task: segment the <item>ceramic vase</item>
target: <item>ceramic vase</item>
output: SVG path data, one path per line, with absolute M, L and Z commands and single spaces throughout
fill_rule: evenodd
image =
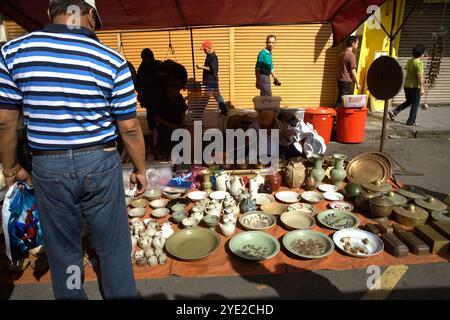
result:
M 344 160 L 348 157 L 342 154 L 335 154 L 333 155 L 334 161 L 334 168 L 331 170 L 330 175 L 332 182 L 335 186 L 339 187 L 341 183 L 346 177 L 346 171 L 343 164 Z
M 325 176 L 325 171 L 322 166 L 323 161 L 323 157 L 319 155 L 314 155 L 313 158 L 315 162 L 314 163 L 314 167 L 312 171 L 311 172 L 311 176 L 314 178 L 315 182 L 315 186 L 318 187 L 322 182 Z
M 316 183 L 315 179 L 314 178 L 311 174 L 312 169 L 310 168 L 308 171 L 308 176 L 305 180 L 304 182 L 304 186 L 303 188 L 307 191 L 311 191 L 315 189 Z

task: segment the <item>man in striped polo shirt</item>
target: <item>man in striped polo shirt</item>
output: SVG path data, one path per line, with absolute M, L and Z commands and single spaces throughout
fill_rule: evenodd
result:
M 105 299 L 137 298 L 137 291 L 131 264 L 131 243 L 124 194 L 121 164 L 115 141 L 120 133 L 135 168 L 130 180 L 132 188 L 137 185 L 136 197 L 142 195 L 147 187 L 144 138 L 136 117 L 136 100 L 132 79 L 126 60 L 116 52 L 101 44 L 93 32 L 102 25 L 95 6 L 95 0 L 50 0 L 49 15 L 52 23 L 39 32 L 34 32 L 5 44 L 1 50 L 0 66 L 0 157 L 8 186 L 17 181 L 29 179 L 29 174 L 21 167 L 16 158 L 17 138 L 16 132 L 20 110 L 22 109 L 33 159 L 32 180 L 35 191 L 52 279 L 54 295 L 58 299 L 85 299 L 86 295 L 80 283 L 83 270 L 82 229 L 82 218 L 87 220 L 91 234 L 91 240 L 100 261 L 102 291 Z

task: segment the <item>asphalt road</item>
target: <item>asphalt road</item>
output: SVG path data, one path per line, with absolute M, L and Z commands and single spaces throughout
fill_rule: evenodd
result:
M 138 281 L 138 287 L 144 298 L 149 299 L 312 299 L 361 299 L 368 293 L 367 282 L 369 275 L 365 270 L 336 271 L 324 270 L 316 272 L 305 272 L 280 275 L 189 278 L 175 277 Z M 398 139 L 400 140 L 387 140 L 385 150 L 407 170 L 423 173 L 423 176 L 403 176 L 399 177 L 403 182 L 421 187 L 442 200 L 450 193 L 450 164 L 449 160 L 450 150 L 450 140 L 444 140 Z M 409 266 L 405 274 L 399 278 L 392 291 L 386 294 L 387 299 L 428 299 L 433 300 L 450 299 L 450 263 L 435 263 Z M 0 287 L 0 299 L 53 299 L 50 284 L 36 284 L 34 285 L 13 285 Z M 367 142 L 362 144 L 348 145 L 330 143 L 327 155 L 337 152 L 347 154 L 350 158 L 364 151 L 378 151 L 379 142 Z M 87 282 L 84 287 L 90 299 L 101 299 L 96 282 Z

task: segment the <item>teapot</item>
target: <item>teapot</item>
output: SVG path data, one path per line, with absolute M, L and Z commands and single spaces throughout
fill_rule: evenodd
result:
M 217 191 L 227 191 L 230 187 L 230 176 L 223 171 L 221 171 L 220 174 L 216 174 L 215 177 L 216 181 L 215 183 L 215 187 Z
M 191 213 L 191 217 L 197 221 L 197 222 L 203 219 L 203 212 L 199 211 L 196 211 Z
M 235 223 L 234 223 L 230 221 L 222 223 L 219 224 L 222 234 L 227 237 L 232 236 L 230 235 L 234 234 L 236 227 Z
M 242 178 L 238 176 L 233 176 L 231 179 L 230 190 L 230 194 L 235 198 L 237 198 L 239 195 L 239 191 L 242 189 L 244 189 L 244 184 Z
M 138 241 L 138 246 L 142 249 L 147 249 L 151 247 L 152 243 L 152 238 L 146 236 L 142 238 Z
M 251 211 L 255 211 L 256 209 L 256 199 L 249 196 L 249 197 L 246 198 L 241 200 L 240 205 L 240 209 L 242 213 L 245 213 Z
M 259 181 L 256 177 L 251 179 L 250 178 L 249 184 L 249 188 L 250 194 L 252 198 L 256 198 L 256 197 L 258 193 L 259 187 L 264 184 L 264 180 L 263 182 Z

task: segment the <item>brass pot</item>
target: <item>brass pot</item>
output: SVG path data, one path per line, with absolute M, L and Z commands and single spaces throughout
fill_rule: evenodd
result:
M 373 182 L 368 184 L 365 184 L 364 187 L 365 188 L 368 190 L 376 192 L 380 192 L 384 193 L 388 192 L 392 190 L 392 186 L 389 184 L 380 180 L 377 180 Z
M 396 220 L 400 223 L 407 226 L 413 226 L 425 224 L 427 220 L 429 215 L 427 211 L 413 204 L 409 204 L 402 207 L 398 207 L 394 209 L 395 215 Z
M 387 193 L 386 197 L 390 199 L 394 204 L 394 206 L 402 206 L 406 205 L 408 201 L 406 197 L 403 196 L 392 191 L 391 191 Z
M 363 190 L 362 186 L 360 184 L 356 183 L 348 183 L 344 188 L 343 193 L 345 197 L 345 198 L 350 199 L 354 198 L 360 194 Z
M 414 201 L 416 205 L 421 207 L 425 209 L 430 212 L 437 211 L 443 211 L 447 209 L 447 205 L 439 200 L 431 196 L 427 196 L 425 199 L 415 199 Z
M 361 210 L 367 212 L 369 212 L 369 200 L 376 197 L 380 197 L 382 194 L 379 192 L 368 191 L 364 191 L 359 194 L 356 197 L 355 201 L 355 205 Z
M 379 218 L 388 217 L 392 212 L 394 208 L 394 204 L 391 200 L 384 196 L 379 196 L 381 197 L 370 198 L 369 203 L 370 213 L 377 218 Z

